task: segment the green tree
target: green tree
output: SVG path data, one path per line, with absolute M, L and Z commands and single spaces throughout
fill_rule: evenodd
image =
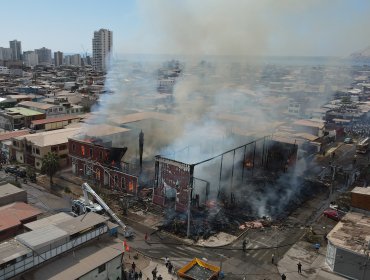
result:
M 50 180 L 50 186 L 54 185 L 53 184 L 52 178 L 58 170 L 59 168 L 59 156 L 55 153 L 48 152 L 48 154 L 43 157 L 42 162 L 42 167 L 41 169 L 42 173 L 46 174 L 49 176 Z

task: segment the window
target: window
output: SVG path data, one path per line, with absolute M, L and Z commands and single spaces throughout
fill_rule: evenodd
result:
M 72 144 L 72 151 L 75 151 L 75 144 Z
M 35 151 L 36 154 L 40 155 L 40 151 L 39 148 L 36 148 Z
M 36 166 L 39 167 L 40 166 L 40 162 L 36 162 Z
M 106 264 L 103 264 L 99 266 L 98 269 L 98 273 L 101 273 L 105 271 L 106 269 Z
M 51 149 L 52 152 L 58 152 L 58 146 L 52 146 Z
M 85 147 L 83 146 L 81 146 L 81 155 L 84 156 L 85 156 Z
M 51 113 L 52 111 L 52 109 L 49 109 L 48 112 Z
M 60 146 L 59 144 L 59 149 L 60 151 L 65 150 L 67 149 L 67 145 L 65 144 L 61 144 Z
M 63 108 L 59 108 L 59 111 L 63 111 Z

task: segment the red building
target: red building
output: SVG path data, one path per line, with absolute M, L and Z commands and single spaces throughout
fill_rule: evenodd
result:
M 124 172 L 124 164 L 120 161 L 128 148 L 122 148 L 112 147 L 112 142 L 93 137 L 86 137 L 81 139 L 69 139 L 68 145 L 69 151 L 69 156 L 71 160 L 72 168 L 73 173 L 79 176 L 86 177 L 89 179 L 94 181 L 96 185 L 134 194 L 137 194 L 138 190 L 138 178 L 130 174 Z

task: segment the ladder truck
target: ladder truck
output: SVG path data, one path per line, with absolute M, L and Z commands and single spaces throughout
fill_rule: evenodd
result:
M 125 237 L 130 237 L 134 233 L 130 231 L 129 232 L 126 226 L 110 208 L 98 194 L 85 182 L 81 186 L 83 193 L 83 197 L 79 199 L 72 201 L 72 212 L 77 215 L 82 215 L 88 212 L 95 212 L 101 215 L 104 211 L 108 213 L 123 230 L 125 234 Z M 97 203 L 93 203 L 89 198 L 89 194 L 94 198 Z

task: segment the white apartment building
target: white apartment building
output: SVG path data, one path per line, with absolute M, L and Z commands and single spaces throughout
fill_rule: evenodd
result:
M 112 31 L 110 31 L 106 29 L 101 29 L 98 31 L 94 31 L 94 36 L 92 40 L 93 58 L 93 69 L 97 71 L 101 71 L 105 72 L 106 70 L 106 64 L 110 54 L 112 52 L 113 42 L 113 36 Z
M 30 67 L 34 67 L 34 66 L 38 65 L 38 54 L 34 51 L 27 51 L 23 53 L 23 60 L 26 66 Z

